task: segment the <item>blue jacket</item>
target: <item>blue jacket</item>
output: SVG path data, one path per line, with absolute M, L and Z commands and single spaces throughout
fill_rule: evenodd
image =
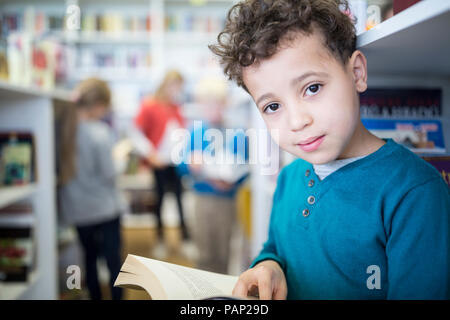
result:
M 273 259 L 282 266 L 288 283 L 288 299 L 450 299 L 450 195 L 449 188 L 435 168 L 404 147 L 389 139 L 386 144 L 372 154 L 346 165 L 320 181 L 314 172 L 312 164 L 300 159 L 296 160 L 280 172 L 273 202 L 268 239 L 259 255 L 253 262 L 251 267 L 262 260 Z
M 206 121 L 202 121 L 202 126 L 199 128 L 191 128 L 190 133 L 190 139 L 187 152 L 184 153 L 185 157 L 184 161 L 177 166 L 177 174 L 190 176 L 193 180 L 193 188 L 197 193 L 206 194 L 212 194 L 229 198 L 234 197 L 239 187 L 246 179 L 247 175 L 239 179 L 230 190 L 224 191 L 216 189 L 210 182 L 198 178 L 190 172 L 189 167 L 186 162 L 187 158 L 190 154 L 191 151 L 198 150 L 204 150 L 209 147 L 210 143 L 205 137 L 206 130 L 213 128 Z M 236 130 L 235 134 L 232 137 L 231 141 L 226 141 L 226 137 L 224 135 L 224 146 L 231 154 L 238 154 L 247 160 L 248 158 L 248 140 L 243 130 Z M 243 149 L 240 143 L 244 142 Z M 201 139 L 201 141 L 195 141 L 195 139 Z

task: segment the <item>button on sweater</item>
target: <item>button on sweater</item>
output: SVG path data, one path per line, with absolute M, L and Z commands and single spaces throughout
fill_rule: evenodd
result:
M 278 262 L 284 270 L 288 286 L 288 299 L 450 299 L 450 190 L 436 169 L 404 147 L 390 139 L 374 153 L 341 167 L 321 180 L 314 172 L 313 165 L 299 158 L 281 170 L 273 199 L 268 238 L 259 255 L 252 263 L 251 267 L 264 260 L 272 259 Z

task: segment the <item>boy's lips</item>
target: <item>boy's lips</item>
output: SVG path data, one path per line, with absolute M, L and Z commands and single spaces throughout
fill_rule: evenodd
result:
M 316 140 L 321 137 L 323 136 L 316 136 L 305 140 L 298 143 L 299 145 L 303 145 L 308 144 Z
M 320 145 L 324 139 L 325 135 L 321 135 L 323 136 L 319 136 L 311 138 L 310 138 L 297 144 L 301 149 L 308 152 L 316 150 Z

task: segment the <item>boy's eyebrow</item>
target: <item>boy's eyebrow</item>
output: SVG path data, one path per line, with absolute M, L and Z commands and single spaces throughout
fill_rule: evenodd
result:
M 266 99 L 273 97 L 273 94 L 271 93 L 265 93 L 267 94 L 263 94 L 261 97 L 260 96 L 257 100 L 255 104 L 258 106 L 260 102 Z
M 311 72 L 307 72 L 291 80 L 291 86 L 293 86 L 307 78 L 313 76 L 317 76 L 328 77 L 329 75 L 328 73 L 324 72 L 319 72 L 309 71 Z M 266 93 L 259 97 L 256 101 L 256 105 L 258 106 L 260 102 L 268 98 L 270 98 L 275 95 L 271 94 L 273 93 Z
M 317 76 L 328 77 L 328 73 L 324 72 L 317 72 L 311 71 L 303 74 L 302 75 L 295 78 L 291 81 L 291 86 L 293 86 L 307 78 L 311 76 Z

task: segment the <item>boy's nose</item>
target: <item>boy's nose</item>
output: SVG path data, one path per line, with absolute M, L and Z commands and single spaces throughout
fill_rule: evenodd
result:
M 288 122 L 290 130 L 295 131 L 299 131 L 301 130 L 312 123 L 312 116 L 305 110 L 301 110 L 301 107 L 297 106 L 293 106 L 295 107 L 288 108 L 287 117 L 288 115 Z

